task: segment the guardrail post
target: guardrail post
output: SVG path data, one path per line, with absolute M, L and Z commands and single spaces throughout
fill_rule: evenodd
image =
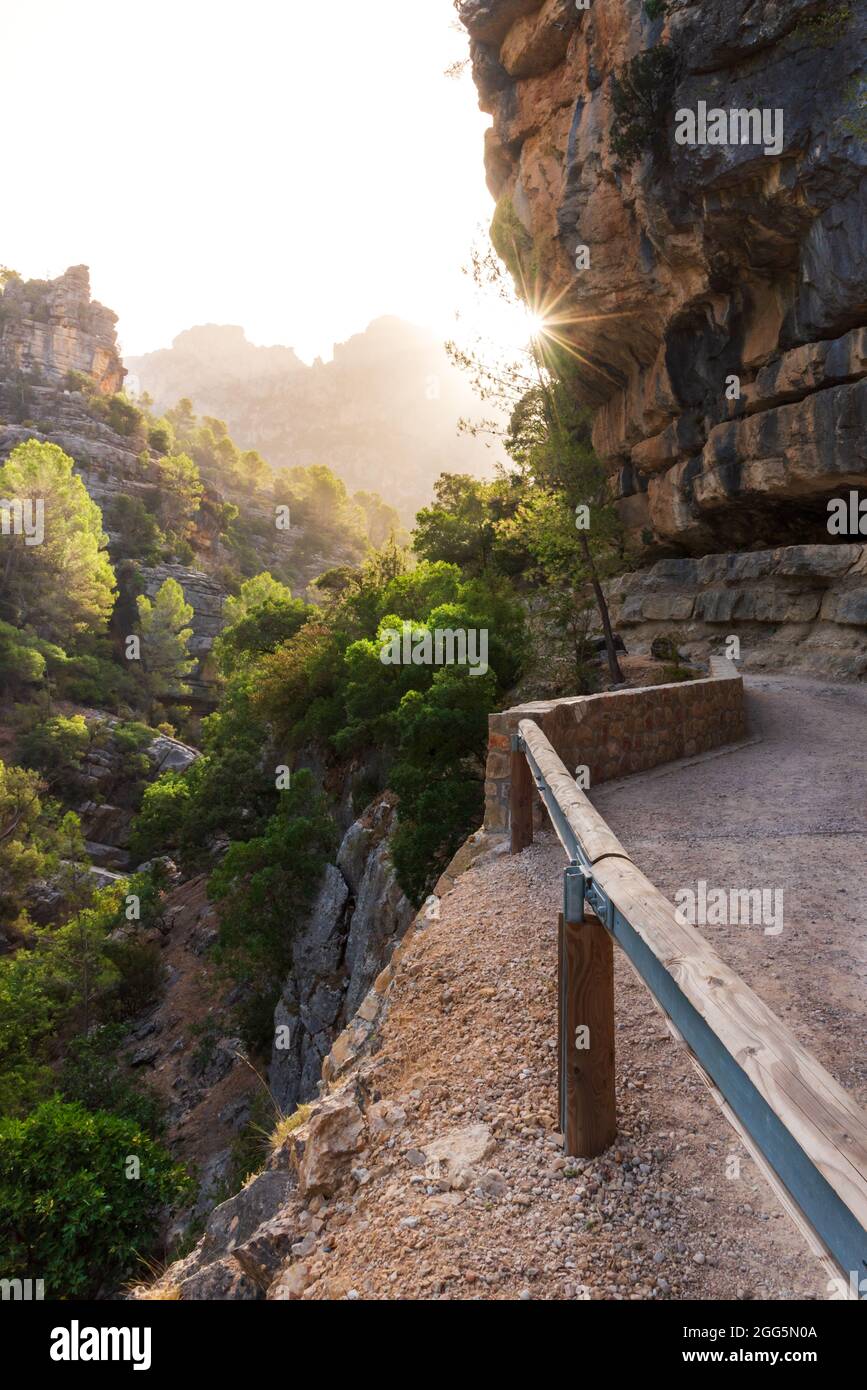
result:
M 534 785 L 520 736 L 513 734 L 511 742 L 510 791 L 510 808 L 511 854 L 517 854 L 533 843 L 533 815 L 532 796 Z
M 613 940 L 594 915 L 586 916 L 584 900 L 585 874 L 574 862 L 564 873 L 564 910 L 559 919 L 559 1075 L 561 1132 L 565 1135 L 565 1155 L 588 1158 L 598 1156 L 613 1143 L 617 1132 L 615 1088 L 613 962 Z

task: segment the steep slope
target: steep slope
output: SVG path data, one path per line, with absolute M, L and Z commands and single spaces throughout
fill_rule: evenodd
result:
M 799 1236 L 779 1215 L 763 1182 L 745 1155 L 741 1182 L 727 1181 L 725 1157 L 739 1151 L 683 1052 L 674 1045 L 649 996 L 621 956 L 616 963 L 620 1132 L 616 1146 L 596 1161 L 566 1160 L 556 1130 L 556 916 L 561 900 L 563 855 L 549 835 L 514 860 L 480 837 L 461 857 L 478 861 L 442 889 L 440 909 L 421 915 L 325 1064 L 327 1091 L 275 1149 L 263 1171 L 211 1215 L 198 1247 L 140 1296 L 160 1299 L 516 1299 L 553 1300 L 823 1297 L 826 1276 L 804 1257 Z
M 469 32 L 481 107 L 494 115 L 486 146 L 487 180 L 497 202 L 493 238 L 519 281 L 574 347 L 583 399 L 595 407 L 594 445 L 608 465 L 624 521 L 635 539 L 674 555 L 827 540 L 827 499 L 867 481 L 867 360 L 862 329 L 867 318 L 867 13 L 863 6 L 814 0 L 679 0 L 651 5 L 635 0 L 461 0 L 457 8 Z M 707 112 L 726 112 L 702 136 L 701 103 Z M 694 145 L 677 141 L 690 135 L 685 112 L 695 116 Z

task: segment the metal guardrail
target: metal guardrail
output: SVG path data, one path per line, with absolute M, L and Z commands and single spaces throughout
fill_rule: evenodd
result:
M 535 786 L 570 863 L 565 869 L 560 941 L 560 1113 L 568 1152 L 592 1156 L 607 1147 L 616 1128 L 613 1045 L 613 972 L 606 971 L 601 944 L 586 935 L 602 931 L 622 949 L 687 1048 L 729 1119 L 819 1258 L 856 1291 L 867 1277 L 867 1117 L 739 977 L 735 976 L 696 931 L 678 922 L 672 905 L 646 880 L 570 776 L 539 726 L 525 719 L 512 743 L 512 853 L 532 842 L 532 790 Z M 591 1010 L 600 1047 L 577 1053 L 574 1028 Z M 595 914 L 596 922 L 587 922 L 586 907 Z M 589 960 L 595 953 L 596 985 Z

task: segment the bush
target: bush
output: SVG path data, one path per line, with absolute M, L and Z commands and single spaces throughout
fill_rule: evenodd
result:
M 5 1277 L 44 1279 L 48 1298 L 86 1298 L 114 1288 L 134 1271 L 141 1256 L 151 1249 L 162 1208 L 180 1200 L 191 1186 L 186 1174 L 164 1149 L 131 1120 L 99 1111 L 92 1113 L 79 1104 L 54 1099 L 43 1103 L 27 1119 L 0 1119 L 0 1267 Z M 139 1177 L 129 1177 L 131 1158 L 140 1163 Z
M 118 979 L 105 1005 L 105 1012 L 117 1020 L 129 1019 L 142 1012 L 161 997 L 165 981 L 165 970 L 157 944 L 127 936 L 106 941 L 103 954 L 118 973 Z
M 613 79 L 612 96 L 615 121 L 611 142 L 612 151 L 621 165 L 630 165 L 647 153 L 658 153 L 663 146 L 666 127 L 665 118 L 670 107 L 681 71 L 681 59 L 672 46 L 660 45 L 635 57 L 620 68 Z
M 103 407 L 103 412 L 110 427 L 118 433 L 126 437 L 133 437 L 143 435 L 145 427 L 145 414 L 122 393 L 118 393 L 108 398 Z
M 91 1112 L 108 1112 L 132 1122 L 156 1138 L 164 1128 L 162 1102 L 154 1093 L 126 1078 L 118 1067 L 117 1055 L 124 1039 L 123 1029 L 117 1024 L 98 1027 L 89 1034 L 72 1040 L 59 1075 L 59 1088 L 65 1102 L 79 1104 Z

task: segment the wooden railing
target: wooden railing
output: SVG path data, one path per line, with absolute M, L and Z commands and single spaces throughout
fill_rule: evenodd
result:
M 533 839 L 532 796 L 536 787 L 570 862 L 564 873 L 564 910 L 561 918 L 559 992 L 561 1125 L 569 1155 L 596 1156 L 612 1143 L 616 1133 L 614 1043 L 613 943 L 617 943 L 647 986 L 722 1109 L 817 1256 L 851 1291 L 867 1279 L 867 1114 L 798 1042 L 788 1028 L 690 925 L 682 923 L 674 907 L 644 875 L 570 775 L 537 723 L 525 718 L 513 742 L 510 815 L 512 854 L 522 851 Z

